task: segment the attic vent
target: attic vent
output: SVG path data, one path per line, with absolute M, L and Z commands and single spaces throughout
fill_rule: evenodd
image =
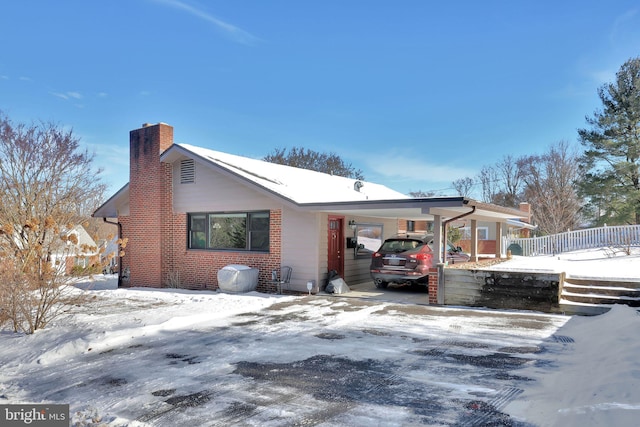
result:
M 194 183 L 195 181 L 195 165 L 193 159 L 188 159 L 180 161 L 180 180 L 181 184 Z

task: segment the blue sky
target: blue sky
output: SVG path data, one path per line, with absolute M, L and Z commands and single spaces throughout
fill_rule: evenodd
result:
M 29 0 L 1 2 L 0 9 L 0 108 L 15 121 L 46 120 L 74 130 L 104 169 L 103 178 L 114 192 L 128 181 L 128 132 L 147 122 L 165 122 L 175 127 L 175 141 L 260 159 L 275 148 L 301 146 L 318 151 L 334 152 L 364 172 L 365 178 L 403 192 L 437 190 L 440 195 L 452 195 L 451 181 L 476 176 L 482 166 L 494 164 L 505 155 L 539 154 L 561 139 L 577 144 L 577 129 L 586 126 L 585 117 L 601 107 L 596 89 L 610 80 L 627 59 L 640 56 L 640 4 L 636 1 L 518 1 L 336 0 L 308 1 L 280 0 L 153 0 L 69 1 Z

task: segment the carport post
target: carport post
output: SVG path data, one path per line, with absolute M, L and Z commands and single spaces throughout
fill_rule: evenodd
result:
M 503 227 L 501 222 L 496 222 L 496 243 L 495 254 L 495 258 L 498 259 L 502 258 L 502 231 Z
M 441 215 L 436 214 L 434 217 L 434 233 L 433 256 L 434 256 L 432 265 L 436 266 L 444 261 L 442 252 L 442 219 Z
M 471 238 L 470 245 L 471 255 L 471 259 L 474 263 L 478 261 L 478 241 L 477 224 L 477 220 L 473 219 L 471 221 Z

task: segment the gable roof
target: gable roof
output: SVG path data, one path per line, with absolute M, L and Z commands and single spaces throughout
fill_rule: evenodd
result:
M 432 219 L 434 215 L 440 215 L 444 218 L 464 216 L 470 219 L 487 220 L 505 222 L 510 219 L 527 217 L 529 215 L 519 210 L 484 203 L 463 197 L 412 198 L 380 184 L 272 163 L 261 160 L 230 154 L 186 144 L 173 144 L 161 154 L 160 160 L 169 163 L 188 158 L 253 188 L 292 205 L 299 209 L 318 212 L 318 211 L 337 212 L 347 215 L 358 215 L 383 218 Z M 93 217 L 117 218 L 118 208 L 129 203 L 129 188 L 128 184 L 123 187 L 94 212 Z
M 388 200 L 409 199 L 409 196 L 391 189 L 383 185 L 361 180 L 343 177 L 310 170 L 272 163 L 261 160 L 226 153 L 186 144 L 173 144 L 161 154 L 161 161 L 170 163 L 180 159 L 189 158 L 217 171 L 295 205 L 349 202 L 360 202 L 370 200 Z M 118 216 L 118 207 L 129 200 L 129 184 L 126 184 L 93 213 L 94 217 L 114 218 Z
M 74 244 L 60 240 L 53 243 L 52 248 L 53 252 L 56 253 L 68 252 L 70 245 L 73 245 L 73 251 L 70 253 L 74 255 L 88 256 L 97 254 L 98 249 L 95 241 L 86 230 L 83 225 L 79 224 L 72 228 L 63 231 L 60 233 L 68 237 L 75 233 L 78 242 Z M 82 251 L 90 248 L 94 249 L 89 252 Z
M 171 162 L 175 160 L 180 156 L 194 157 L 210 167 L 215 168 L 241 180 L 248 184 L 257 186 L 273 194 L 296 204 L 374 200 L 408 199 L 408 196 L 380 184 L 289 166 L 212 150 L 187 144 L 174 144 L 161 155 L 161 160 Z

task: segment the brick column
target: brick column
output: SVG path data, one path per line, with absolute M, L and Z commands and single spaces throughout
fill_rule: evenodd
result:
M 429 272 L 428 283 L 428 299 L 430 306 L 431 304 L 435 305 L 438 304 L 438 268 L 430 268 Z

